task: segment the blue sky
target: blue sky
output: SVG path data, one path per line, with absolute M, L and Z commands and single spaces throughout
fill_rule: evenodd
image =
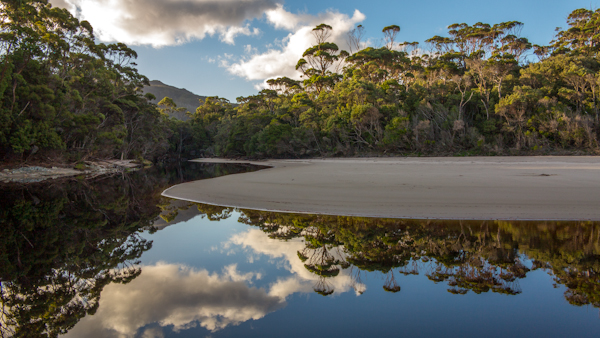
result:
M 81 18 L 91 22 L 98 37 L 105 42 L 116 41 L 125 42 L 140 54 L 137 61 L 139 72 L 149 77 L 177 87 L 182 87 L 200 95 L 216 95 L 235 101 L 235 97 L 255 94 L 267 78 L 279 76 L 296 76 L 293 68 L 304 47 L 311 43 L 309 29 L 322 21 L 334 27 L 333 40 L 343 49 L 347 49 L 345 42 L 346 32 L 357 24 L 365 26 L 368 44 L 376 46 L 382 37 L 381 28 L 395 23 L 401 27 L 400 41 L 423 41 L 435 35 L 445 35 L 447 25 L 459 22 L 471 24 L 478 22 L 493 23 L 515 20 L 525 23 L 522 35 L 537 44 L 547 44 L 553 37 L 555 27 L 566 27 L 566 18 L 571 11 L 581 7 L 595 9 L 600 5 L 600 0 L 510 0 L 498 1 L 478 0 L 365 1 L 349 0 L 341 1 L 239 0 L 50 0 L 54 5 L 66 7 Z

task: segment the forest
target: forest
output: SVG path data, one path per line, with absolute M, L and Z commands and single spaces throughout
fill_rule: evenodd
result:
M 136 52 L 122 43 L 108 44 L 98 43 L 89 22 L 76 20 L 67 10 L 53 7 L 44 0 L 2 0 L 0 11 L 0 157 L 5 161 L 77 162 L 89 158 L 145 159 L 155 161 L 198 157 L 293 158 L 324 156 L 394 156 L 598 154 L 600 129 L 597 98 L 600 85 L 598 54 L 600 45 L 600 10 L 577 9 L 568 15 L 566 29 L 557 29 L 554 40 L 547 45 L 535 45 L 520 34 L 525 24 L 515 21 L 496 23 L 459 23 L 448 26 L 446 34 L 432 37 L 423 43 L 400 42 L 401 28 L 395 24 L 382 29 L 382 47 L 368 47 L 365 42 L 366 28 L 360 25 L 348 33 L 346 47 L 328 41 L 334 28 L 324 23 L 313 29 L 314 45 L 306 50 L 295 66 L 302 75 L 300 81 L 285 77 L 267 80 L 268 88 L 248 97 L 239 97 L 235 104 L 221 97 L 207 97 L 185 122 L 168 116 L 186 111 L 166 96 L 156 106 L 148 101 L 155 98 L 140 91 L 149 81 L 135 69 Z

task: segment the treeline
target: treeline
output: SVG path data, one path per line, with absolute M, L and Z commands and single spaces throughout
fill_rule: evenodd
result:
M 194 144 L 194 149 L 203 149 L 206 155 L 264 157 L 339 156 L 363 154 L 498 154 L 597 153 L 599 129 L 598 113 L 599 65 L 597 58 L 599 49 L 600 11 L 578 9 L 568 16 L 568 28 L 557 32 L 555 40 L 547 46 L 534 45 L 519 34 L 524 24 L 515 21 L 496 24 L 454 24 L 448 27 L 447 36 L 436 36 L 426 41 L 427 47 L 414 42 L 396 42 L 401 27 L 393 25 L 383 28 L 384 46 L 380 48 L 363 48 L 364 27 L 359 26 L 348 34 L 349 52 L 342 50 L 335 44 L 327 41 L 333 28 L 324 23 L 314 28 L 315 45 L 306 50 L 295 68 L 303 73 L 303 81 L 284 78 L 267 80 L 269 87 L 256 95 L 237 99 L 239 106 L 235 108 L 223 99 L 211 97 L 194 113 L 192 125 L 202 125 L 202 145 Z
M 397 42 L 401 27 L 394 25 L 383 28 L 384 46 L 380 48 L 364 47 L 365 28 L 359 25 L 348 34 L 348 52 L 329 41 L 333 27 L 323 23 L 313 29 L 315 45 L 306 50 L 295 67 L 304 75 L 300 81 L 284 77 L 267 81 L 269 87 L 255 95 L 238 98 L 236 106 L 221 97 L 208 97 L 186 122 L 167 117 L 181 110 L 172 99 L 164 98 L 156 107 L 139 91 L 149 81 L 135 70 L 136 53 L 123 44 L 96 44 L 90 23 L 77 21 L 67 10 L 52 7 L 44 0 L 3 1 L 0 10 L 0 159 L 52 159 L 51 154 L 74 162 L 89 157 L 143 158 L 153 160 L 207 156 L 240 157 L 293 157 L 398 154 L 432 155 L 463 154 L 500 155 L 570 153 L 598 153 L 599 120 L 597 99 L 600 82 L 598 61 L 600 22 L 600 10 L 577 9 L 568 16 L 567 29 L 557 31 L 556 38 L 546 46 L 534 45 L 519 34 L 524 24 L 515 21 L 496 24 L 454 24 L 448 27 L 447 35 L 431 37 L 424 47 L 415 42 Z
M 96 44 L 92 28 L 88 22 L 76 20 L 66 9 L 52 7 L 46 0 L 3 0 L 0 4 L 0 157 L 6 160 L 11 158 L 26 159 L 34 155 L 45 160 L 64 159 L 74 161 L 87 157 L 121 157 L 125 158 L 140 157 L 152 159 L 168 151 L 169 130 L 164 125 L 162 116 L 140 91 L 149 80 L 137 72 L 135 63 L 136 53 L 124 44 Z

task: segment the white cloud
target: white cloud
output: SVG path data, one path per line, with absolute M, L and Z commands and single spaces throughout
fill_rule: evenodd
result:
M 239 35 L 244 35 L 248 36 L 253 35 L 260 35 L 260 30 L 256 28 L 250 29 L 249 25 L 247 25 L 243 27 L 230 27 L 226 29 L 226 31 L 221 33 L 220 36 L 222 41 L 229 44 L 235 44 L 234 39 Z
M 164 338 L 164 334 L 161 328 L 155 327 L 153 328 L 149 328 L 145 330 L 144 331 L 141 336 L 143 338 Z
M 314 21 L 315 17 L 310 15 L 304 14 L 294 14 L 287 11 L 283 8 L 283 5 L 277 5 L 276 9 L 269 10 L 265 13 L 268 21 L 272 24 L 278 29 L 285 29 L 291 31 L 296 30 L 298 25 L 302 23 L 308 23 Z
M 346 34 L 366 17 L 356 9 L 351 17 L 333 10 L 316 15 L 288 12 L 282 5 L 283 0 L 50 0 L 54 5 L 67 8 L 79 18 L 91 22 L 96 35 L 103 42 L 117 41 L 132 45 L 150 45 L 157 47 L 181 44 L 210 36 L 218 36 L 221 41 L 228 44 L 234 44 L 238 35 L 253 36 L 262 34 L 259 29 L 251 27 L 248 22 L 256 19 L 263 18 L 276 29 L 283 29 L 290 32 L 284 39 L 267 45 L 268 51 L 259 54 L 255 48 L 245 49 L 246 55 L 236 61 L 220 61 L 219 66 L 227 68 L 230 73 L 252 81 L 264 81 L 268 79 L 283 76 L 299 79 L 301 74 L 295 70 L 295 65 L 306 49 L 315 43 L 311 33 L 313 28 L 320 23 L 326 23 L 333 27 L 332 35 L 329 40 L 336 43 L 342 49 L 346 49 Z M 256 86 L 261 88 L 266 87 L 263 83 Z
M 250 54 L 255 53 L 257 52 L 257 48 L 253 47 L 253 46 L 249 44 L 244 46 L 244 51 L 246 54 Z
M 223 271 L 223 275 L 227 277 L 231 280 L 235 282 L 251 282 L 253 278 L 259 280 L 263 277 L 260 273 L 256 273 L 250 272 L 244 274 L 240 274 L 237 270 L 237 264 L 232 264 L 225 267 L 224 267 Z
M 235 63 L 228 63 L 221 65 L 228 68 L 228 72 L 249 80 L 264 80 L 284 76 L 300 80 L 300 72 L 295 70 L 296 63 L 301 58 L 304 51 L 315 43 L 312 30 L 317 24 L 326 23 L 333 28 L 331 37 L 327 40 L 335 43 L 342 49 L 347 49 L 346 42 L 346 36 L 348 32 L 365 19 L 365 15 L 356 9 L 352 17 L 335 11 L 328 11 L 318 15 L 294 14 L 287 11 L 279 4 L 275 9 L 266 11 L 266 20 L 276 28 L 292 31 L 287 37 L 283 39 L 281 48 L 272 48 L 261 54 L 254 54 Z
M 110 42 L 117 41 L 133 45 L 150 45 L 157 47 L 180 44 L 196 39 L 217 35 L 224 43 L 233 44 L 236 36 L 243 35 L 258 35 L 260 31 L 243 23 L 247 21 L 262 17 L 266 11 L 276 9 L 278 4 L 282 0 L 50 0 L 54 5 L 67 8 L 79 18 L 90 22 L 94 28 L 97 37 L 102 41 Z
M 178 331 L 199 325 L 211 331 L 219 330 L 231 325 L 236 325 L 249 320 L 256 320 L 285 306 L 283 299 L 269 294 L 263 289 L 246 286 L 253 279 L 261 277 L 258 273 L 238 273 L 235 264 L 225 267 L 222 274 L 212 274 L 205 270 L 196 270 L 177 264 L 158 263 L 152 266 L 143 266 L 141 275 L 128 284 L 110 284 L 104 288 L 98 311 L 92 316 L 85 316 L 65 337 L 136 337 L 139 329 L 151 324 L 157 324 L 161 327 L 173 325 L 173 330 Z M 142 332 L 142 337 L 162 337 L 162 329 L 156 327 Z
M 260 91 L 268 88 L 268 83 L 267 85 L 266 79 L 265 81 L 257 83 L 256 82 L 253 86 L 255 90 Z

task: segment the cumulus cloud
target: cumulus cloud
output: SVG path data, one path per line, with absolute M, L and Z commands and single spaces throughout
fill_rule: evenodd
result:
M 306 14 L 294 14 L 285 10 L 283 5 L 277 5 L 276 9 L 269 10 L 265 13 L 268 21 L 276 27 L 274 28 L 282 29 L 286 29 L 290 31 L 296 30 L 300 24 L 304 23 L 305 24 L 313 22 L 315 20 L 315 16 L 310 15 Z
M 284 76 L 299 79 L 301 74 L 295 70 L 296 63 L 302 56 L 303 52 L 315 42 L 311 30 L 320 23 L 326 23 L 333 28 L 332 35 L 328 40 L 335 43 L 342 49 L 346 49 L 346 39 L 347 33 L 366 18 L 364 14 L 357 10 L 353 13 L 352 17 L 336 11 L 328 11 L 319 15 L 295 14 L 286 11 L 282 5 L 277 5 L 276 8 L 266 11 L 266 20 L 276 28 L 291 31 L 283 40 L 279 48 L 271 48 L 263 53 L 257 53 L 246 57 L 237 62 L 222 64 L 233 74 L 249 80 L 264 80 Z
M 246 49 L 246 55 L 237 61 L 229 60 L 218 63 L 222 67 L 227 68 L 230 73 L 252 81 L 268 79 L 283 76 L 299 79 L 301 74 L 294 69 L 297 62 L 305 50 L 315 42 L 311 33 L 313 28 L 320 23 L 326 23 L 333 27 L 332 37 L 328 40 L 336 43 L 342 49 L 346 49 L 346 34 L 365 18 L 364 14 L 356 9 L 352 16 L 332 10 L 316 15 L 288 12 L 283 5 L 283 0 L 50 0 L 53 5 L 67 8 L 80 19 L 89 21 L 94 28 L 96 36 L 102 41 L 107 42 L 117 41 L 132 45 L 150 45 L 157 47 L 180 44 L 211 36 L 218 36 L 221 41 L 228 44 L 234 44 L 236 37 L 260 35 L 260 30 L 250 25 L 251 20 L 263 18 L 276 29 L 282 29 L 290 32 L 284 39 L 273 45 L 267 45 L 268 51 L 260 53 L 255 49 Z M 265 83 L 256 86 L 263 89 Z
M 99 309 L 94 315 L 85 317 L 68 333 L 66 337 L 134 337 L 140 335 L 144 337 L 162 337 L 162 327 L 172 325 L 175 332 L 199 325 L 209 330 L 214 331 L 250 320 L 256 320 L 285 306 L 285 302 L 279 297 L 270 295 L 263 289 L 251 287 L 247 285 L 252 279 L 261 278 L 257 273 L 239 273 L 235 265 L 225 267 L 222 274 L 212 274 L 205 270 L 196 270 L 177 264 L 158 263 L 157 265 L 142 267 L 142 274 L 127 285 L 113 284 L 106 286 L 102 293 Z M 140 334 L 138 329 L 151 326 Z
M 233 44 L 236 37 L 240 35 L 256 35 L 260 33 L 258 29 L 250 27 L 245 21 L 263 17 L 265 11 L 276 9 L 278 4 L 281 0 L 50 0 L 54 5 L 63 7 L 68 9 L 81 19 L 90 21 L 98 38 L 103 41 L 117 41 L 133 45 L 150 45 L 157 47 L 180 44 L 196 39 L 202 39 L 208 36 L 218 35 L 222 42 Z

